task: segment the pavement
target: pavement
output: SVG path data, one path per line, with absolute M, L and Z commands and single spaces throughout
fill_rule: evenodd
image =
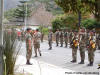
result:
M 80 62 L 80 58 L 79 51 L 77 53 L 77 63 L 73 63 L 69 62 L 72 60 L 72 52 L 71 48 L 60 47 L 56 47 L 56 45 L 57 44 L 53 43 L 53 48 L 52 50 L 48 50 L 49 46 L 48 48 L 48 42 L 46 41 L 42 43 L 41 44 L 41 50 L 42 54 L 41 58 L 40 56 L 36 57 L 38 58 L 34 57 L 34 48 L 32 53 L 31 63 L 34 65 L 26 65 L 26 49 L 25 42 L 22 42 L 20 51 L 18 56 L 17 59 L 15 67 L 15 72 L 28 73 L 30 73 L 32 75 L 99 75 L 100 71 L 100 70 L 97 69 L 98 65 L 100 62 L 100 50 L 96 50 L 95 55 L 95 57 L 94 66 L 90 67 L 87 66 L 88 62 L 88 57 L 87 52 L 86 50 L 85 64 L 79 65 L 81 64 L 77 64 Z

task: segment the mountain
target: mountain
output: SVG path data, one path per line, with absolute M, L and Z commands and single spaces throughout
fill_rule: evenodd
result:
M 19 3 L 20 0 L 4 0 L 4 9 L 5 11 L 11 9 L 11 8 L 15 8 Z

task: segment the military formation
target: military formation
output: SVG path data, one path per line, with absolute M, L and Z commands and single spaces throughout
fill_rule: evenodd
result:
M 77 64 L 84 64 L 85 62 L 84 63 L 85 59 L 85 52 L 87 51 L 88 52 L 88 56 L 89 64 L 86 66 L 93 66 L 95 53 L 96 50 L 100 50 L 100 32 L 96 33 L 96 31 L 94 30 L 87 30 L 84 28 L 82 28 L 78 31 L 72 30 L 68 31 L 70 30 L 61 30 L 57 29 L 55 33 L 56 45 L 57 46 L 59 46 L 60 43 L 60 47 L 66 46 L 64 47 L 70 47 L 72 50 L 72 58 L 71 62 L 74 63 L 78 62 L 77 61 L 77 52 L 79 49 L 80 54 L 80 58 L 81 58 L 80 62 Z
M 77 53 L 79 49 L 80 58 L 81 58 L 79 63 L 77 64 L 84 64 L 85 62 L 84 63 L 85 59 L 85 54 L 87 50 L 88 55 L 88 59 L 89 63 L 87 66 L 93 66 L 94 60 L 95 52 L 97 49 L 100 50 L 100 33 L 96 33 L 96 31 L 94 30 L 87 30 L 83 28 L 82 27 L 79 31 L 71 30 L 65 29 L 67 30 L 63 29 L 65 30 L 59 29 L 61 30 L 57 29 L 55 33 L 52 32 L 52 29 L 49 29 L 48 38 L 48 43 L 49 49 L 47 50 L 51 50 L 53 49 L 52 44 L 54 40 L 55 37 L 56 47 L 60 46 L 61 47 L 69 48 L 68 47 L 72 49 L 72 58 L 71 62 L 74 63 L 76 63 L 78 59 L 77 58 Z M 40 42 L 44 42 L 43 41 L 42 34 L 40 33 L 38 29 L 35 31 L 33 31 L 29 28 L 27 28 L 27 30 L 25 34 L 26 40 L 26 52 L 27 50 L 26 57 L 27 61 L 26 64 L 31 65 L 30 60 L 30 59 L 32 55 L 32 46 L 34 46 L 35 57 L 37 57 L 39 53 L 40 56 L 42 56 L 40 49 Z M 42 41 L 41 40 L 42 37 Z

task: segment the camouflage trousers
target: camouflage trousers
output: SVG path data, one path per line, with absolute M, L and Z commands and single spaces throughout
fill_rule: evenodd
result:
M 63 38 L 60 38 L 60 43 L 62 47 L 63 45 Z
M 89 62 L 94 62 L 94 54 L 95 50 L 93 48 L 89 48 L 88 51 L 88 58 Z
M 68 39 L 66 38 L 64 39 L 65 43 L 65 47 L 67 47 L 68 43 Z
M 58 47 L 59 42 L 59 38 L 56 38 L 56 44 Z
M 76 61 L 77 59 L 76 60 L 77 56 L 77 48 L 72 48 L 72 59 Z
M 79 48 L 80 52 L 81 61 L 84 61 L 85 57 L 85 52 L 84 47 L 81 47 Z
M 39 52 L 39 55 L 41 53 L 40 48 L 40 43 L 35 43 L 34 46 L 35 56 L 37 56 L 37 52 Z
M 27 60 L 31 60 L 30 59 L 32 55 L 32 47 L 29 51 L 29 46 L 27 46 L 27 50 L 26 57 Z
M 52 41 L 50 39 L 48 42 L 50 48 L 52 48 Z

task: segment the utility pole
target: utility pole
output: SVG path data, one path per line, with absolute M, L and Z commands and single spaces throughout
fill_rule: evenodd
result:
M 0 75 L 3 75 L 3 0 L 0 0 Z

